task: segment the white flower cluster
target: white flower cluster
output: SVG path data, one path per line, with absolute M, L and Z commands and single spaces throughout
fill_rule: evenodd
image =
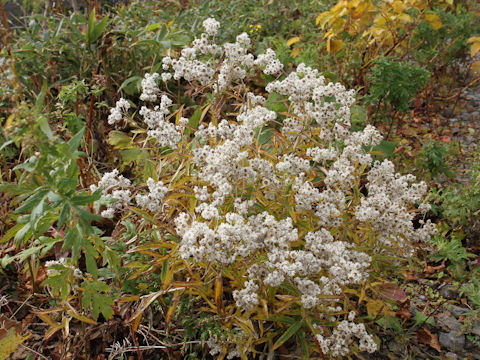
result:
M 360 351 L 365 351 L 372 353 L 377 350 L 377 346 L 370 335 L 366 331 L 364 324 L 359 324 L 344 320 L 338 324 L 330 337 L 325 337 L 321 335 L 317 335 L 317 340 L 321 347 L 323 354 L 329 354 L 334 357 L 343 356 L 347 355 L 350 351 L 350 343 L 354 338 L 358 339 Z
M 368 182 L 366 186 L 368 191 L 368 197 L 361 198 L 361 203 L 357 206 L 355 214 L 357 219 L 364 222 L 371 222 L 380 236 L 379 241 L 388 244 L 394 242 L 403 247 L 407 246 L 406 241 L 413 242 L 427 241 L 435 231 L 435 226 L 429 221 L 422 227 L 415 229 L 413 224 L 413 220 L 416 214 L 408 211 L 407 205 L 417 203 L 421 201 L 427 191 L 427 185 L 423 182 L 412 184 L 416 177 L 410 174 L 403 176 L 395 172 L 393 163 L 385 159 L 383 162 L 376 162 L 368 174 Z M 420 210 L 425 209 L 429 209 L 427 205 L 421 205 Z
M 268 48 L 265 54 L 260 54 L 254 63 L 257 67 L 263 68 L 263 72 L 268 75 L 275 75 L 279 73 L 283 70 L 283 64 L 276 58 L 276 54 L 272 49 Z
M 148 178 L 147 183 L 149 193 L 145 195 L 138 194 L 135 198 L 137 203 L 141 208 L 145 208 L 153 212 L 162 212 L 163 201 L 168 190 L 161 181 L 155 182 L 152 178 Z
M 152 74 L 146 73 L 141 81 L 142 93 L 140 97 L 140 100 L 153 102 L 157 101 L 158 95 L 160 94 L 160 90 L 157 85 L 156 81 L 160 74 L 156 73 Z
M 218 30 L 220 27 L 220 23 L 214 19 L 213 18 L 209 18 L 205 20 L 204 20 L 203 24 L 202 24 L 205 29 L 206 33 L 211 36 L 215 36 L 217 34 Z
M 188 119 L 182 118 L 180 120 L 180 124 L 176 126 L 166 119 L 170 112 L 168 108 L 172 105 L 172 101 L 165 95 L 161 95 L 161 102 L 159 106 L 155 106 L 154 110 L 151 110 L 144 106 L 143 105 L 139 113 L 144 117 L 144 121 L 151 130 L 148 131 L 148 136 L 156 139 L 161 146 L 167 146 L 173 149 L 175 149 L 183 136 L 181 132 L 188 121 Z
M 131 181 L 119 174 L 118 170 L 115 169 L 111 172 L 105 173 L 100 181 L 97 185 L 91 185 L 89 189 L 93 192 L 102 187 L 102 195 L 110 201 L 106 209 L 101 212 L 101 216 L 108 218 L 113 218 L 116 212 L 122 210 L 131 203 Z M 146 194 L 137 194 L 135 197 L 135 201 L 140 208 L 147 209 L 152 212 L 161 212 L 163 208 L 163 202 L 168 191 L 168 187 L 164 186 L 162 181 L 155 182 L 152 178 L 148 178 L 147 184 L 149 192 Z
M 164 70 L 171 70 L 173 78 L 209 85 L 214 93 L 238 85 L 234 90 L 245 102 L 237 107 L 240 113 L 229 113 L 217 123 L 199 124 L 192 144 L 177 149 L 184 158 L 194 159 L 189 172 L 197 185 L 192 190 L 196 200 L 191 211 L 178 213 L 175 219 L 175 230 L 181 239 L 179 253 L 184 258 L 221 267 L 243 265 L 245 272 L 244 287 L 232 293 L 238 307 L 250 312 L 259 305 L 265 286 L 276 287 L 285 283 L 298 289 L 301 295 L 298 300 L 304 308 L 318 308 L 320 313 L 347 311 L 331 299 L 332 295 L 341 295 L 344 289 L 368 280 L 372 259 L 370 255 L 357 249 L 364 233 L 352 237 L 350 229 L 370 229 L 376 239 L 388 245 L 371 251 L 385 252 L 394 245 L 403 250 L 409 250 L 409 242 L 427 240 L 435 231 L 434 225 L 428 222 L 415 229 L 413 222 L 415 215 L 429 208 L 422 203 L 417 211 L 411 211 L 422 199 L 427 189 L 425 183 L 415 184 L 413 175 L 402 176 L 394 172 L 393 164 L 387 160 L 372 165 L 372 157 L 364 149 L 379 144 L 383 136 L 371 125 L 358 132 L 350 131 L 350 109 L 355 100 L 354 93 L 340 84 L 329 83 L 316 70 L 302 64 L 285 78 L 268 83 L 265 90 L 285 96 L 289 102 L 291 116 L 284 119 L 280 134 L 273 135 L 272 141 L 266 144 L 259 139 L 277 120 L 277 114 L 264 106 L 265 98 L 246 91 L 243 81 L 250 70 L 257 66 L 267 74 L 276 74 L 284 70 L 271 49 L 256 58 L 247 51 L 251 41 L 246 34 L 239 35 L 235 42 L 219 46 L 213 41 L 220 25 L 214 19 L 204 21 L 205 33 L 188 48 L 184 49 L 179 59 L 163 58 Z M 347 321 L 342 321 L 329 337 L 317 336 L 324 352 L 337 356 L 344 356 L 355 337 L 362 351 L 374 351 L 377 347 L 363 325 L 353 323 L 355 314 L 350 313 Z M 162 146 L 177 147 L 188 119 L 182 118 L 177 126 L 168 121 L 172 101 L 163 94 L 160 105 L 151 110 L 143 106 L 140 112 L 150 129 L 148 133 Z M 111 211 L 119 210 L 130 197 L 129 183 L 113 172 L 104 175 L 99 185 L 103 187 L 104 194 L 118 199 Z M 136 196 L 137 204 L 153 212 L 161 212 L 169 184 L 148 179 L 149 194 Z M 145 96 L 152 99 L 161 93 L 150 75 L 143 85 Z M 212 352 L 221 350 L 212 343 Z M 337 321 L 335 315 L 328 320 Z
M 274 75 L 280 73 L 283 69 L 283 65 L 276 57 L 275 52 L 271 49 L 267 49 L 266 53 L 259 55 L 256 60 L 254 55 L 248 52 L 251 42 L 247 34 L 243 33 L 237 36 L 235 43 L 226 43 L 221 46 L 217 45 L 214 40 L 220 25 L 216 20 L 210 18 L 202 22 L 206 32 L 201 34 L 200 38 L 194 40 L 191 47 L 184 48 L 181 53 L 181 57 L 173 60 L 170 56 L 163 59 L 163 67 L 164 71 L 173 70 L 173 74 L 168 72 L 162 73 L 162 79 L 169 79 L 172 77 L 177 80 L 182 78 L 190 82 L 197 81 L 202 85 L 212 85 L 215 92 L 220 92 L 231 86 L 236 82 L 244 79 L 249 71 L 255 66 L 262 68 L 265 74 Z
M 130 103 L 126 100 L 122 98 L 121 98 L 116 102 L 116 106 L 114 108 L 110 109 L 110 114 L 108 117 L 108 124 L 113 125 L 123 120 L 124 114 L 131 108 Z
M 93 192 L 102 187 L 102 195 L 113 201 L 109 205 L 108 203 L 107 209 L 101 212 L 101 216 L 108 218 L 113 218 L 116 211 L 123 210 L 124 206 L 130 203 L 131 193 L 129 189 L 131 185 L 131 181 L 120 175 L 117 169 L 115 169 L 111 172 L 105 173 L 100 181 L 97 185 L 91 185 L 89 189 Z

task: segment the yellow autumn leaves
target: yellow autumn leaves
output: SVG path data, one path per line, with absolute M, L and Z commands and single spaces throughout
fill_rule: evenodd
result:
M 333 8 L 320 14 L 316 19 L 316 23 L 321 29 L 326 30 L 327 49 L 328 53 L 335 53 L 342 49 L 344 44 L 339 35 L 346 32 L 352 36 L 358 36 L 356 41 L 363 46 L 367 45 L 377 55 L 381 48 L 388 48 L 406 46 L 406 38 L 403 34 L 410 34 L 420 21 L 427 21 L 435 31 L 444 26 L 438 15 L 430 11 L 434 5 L 446 7 L 453 5 L 453 0 L 439 0 L 435 1 L 419 0 L 386 0 L 379 2 L 368 0 L 340 0 Z M 413 18 L 412 12 L 419 14 Z
M 470 49 L 470 55 L 473 57 L 480 53 L 480 37 L 472 37 L 467 40 L 467 43 L 471 44 Z M 476 60 L 471 66 L 471 69 L 475 71 L 480 72 L 480 60 Z

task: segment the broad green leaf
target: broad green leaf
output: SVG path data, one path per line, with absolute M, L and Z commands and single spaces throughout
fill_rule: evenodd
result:
M 142 81 L 142 77 L 140 76 L 133 76 L 123 81 L 123 82 L 120 87 L 119 86 L 118 92 L 124 90 L 127 94 L 132 95 L 137 91 L 139 90 L 141 81 Z
M 185 134 L 189 135 L 194 131 L 190 128 L 197 129 L 199 124 L 203 119 L 210 108 L 212 104 L 207 104 L 203 106 L 198 106 L 189 120 L 188 125 L 190 127 L 185 130 Z
M 111 131 L 108 136 L 108 143 L 116 148 L 125 148 L 129 147 L 132 143 L 132 138 L 123 132 L 119 131 Z
M 109 17 L 107 14 L 101 21 L 95 25 L 91 34 L 90 42 L 92 43 L 97 41 L 101 36 L 105 29 L 108 23 Z

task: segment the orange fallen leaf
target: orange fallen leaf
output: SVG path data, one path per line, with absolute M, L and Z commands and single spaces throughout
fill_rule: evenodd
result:
M 403 274 L 404 276 L 407 281 L 418 281 L 418 278 L 414 273 L 406 272 Z
M 440 141 L 441 141 L 445 143 L 449 143 L 451 142 L 451 138 L 448 136 L 442 136 L 440 137 Z
M 412 315 L 408 307 L 402 307 L 402 309 L 398 310 L 395 314 L 396 316 L 401 318 L 402 320 L 406 320 L 410 319 Z
M 439 352 L 441 352 L 441 347 L 438 340 L 438 335 L 436 334 L 432 334 L 425 326 L 424 328 L 419 330 L 416 332 L 418 341 L 421 343 L 428 345 Z
M 445 269 L 445 260 L 443 260 L 441 265 L 436 266 L 432 266 L 428 265 L 424 270 L 424 273 L 427 274 L 432 274 L 439 270 L 441 270 Z

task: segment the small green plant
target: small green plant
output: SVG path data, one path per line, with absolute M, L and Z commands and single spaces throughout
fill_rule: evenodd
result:
M 427 69 L 405 62 L 395 61 L 391 58 L 381 57 L 374 61 L 374 65 L 369 76 L 370 83 L 368 100 L 371 102 L 384 103 L 388 105 L 392 110 L 396 111 L 404 112 L 408 111 L 410 101 L 414 98 L 418 91 L 424 87 L 430 75 Z
M 449 151 L 448 146 L 440 141 L 434 141 L 430 139 L 425 143 L 424 143 L 421 150 L 418 155 L 416 162 L 417 167 L 428 171 L 428 177 L 435 178 L 441 175 L 451 178 L 455 175 L 448 163 L 447 158 Z
M 461 227 L 466 236 L 466 240 L 467 244 L 475 244 L 480 237 L 480 222 L 479 218 L 480 210 L 480 153 L 476 152 L 472 157 L 468 158 L 470 169 L 467 174 L 469 175 L 470 179 L 468 183 L 459 185 L 458 184 L 450 185 L 439 190 L 433 190 L 430 198 L 433 203 L 432 210 L 435 215 L 442 218 L 453 228 Z
M 465 275 L 466 263 L 466 260 L 476 256 L 467 251 L 467 249 L 463 246 L 460 238 L 454 234 L 449 239 L 439 234 L 438 234 L 431 238 L 431 242 L 437 247 L 437 252 L 431 255 L 431 258 L 439 261 L 446 260 L 449 262 L 447 269 L 458 279 Z

